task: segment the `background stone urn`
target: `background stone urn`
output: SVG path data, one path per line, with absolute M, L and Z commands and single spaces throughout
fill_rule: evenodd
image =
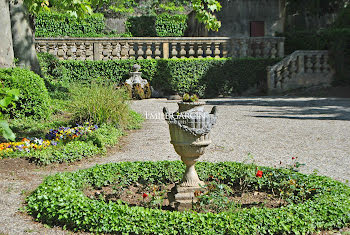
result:
M 151 89 L 150 85 L 146 79 L 142 79 L 141 74 L 142 76 L 142 72 L 138 71 L 141 69 L 140 65 L 136 64 L 134 64 L 132 68 L 132 72 L 130 72 L 130 78 L 125 81 L 125 85 L 131 97 L 135 99 L 141 99 L 150 98 L 151 96 Z
M 178 210 L 183 210 L 191 207 L 192 203 L 196 201 L 194 194 L 197 191 L 203 190 L 201 186 L 204 186 L 204 182 L 200 181 L 200 180 L 195 169 L 195 163 L 204 152 L 205 148 L 211 143 L 209 132 L 216 121 L 216 106 L 213 107 L 211 113 L 204 111 L 204 102 L 178 102 L 179 110 L 171 114 L 166 107 L 163 110 L 167 123 L 168 121 L 171 140 L 175 150 L 181 157 L 181 160 L 186 164 L 186 169 L 183 177 L 180 183 L 175 186 L 168 195 L 170 205 L 174 207 Z

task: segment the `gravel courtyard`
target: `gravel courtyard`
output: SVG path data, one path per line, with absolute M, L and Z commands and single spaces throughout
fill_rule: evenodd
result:
M 285 166 L 293 162 L 292 157 L 296 157 L 296 161 L 306 165 L 300 168 L 303 173 L 310 173 L 316 170 L 320 174 L 325 175 L 349 184 L 350 178 L 350 99 L 316 98 L 265 98 L 246 98 L 216 99 L 208 100 L 206 108 L 209 112 L 213 105 L 217 105 L 218 115 L 218 120 L 212 131 L 212 143 L 200 160 L 207 161 L 224 161 L 255 162 L 256 164 L 276 167 Z M 61 171 L 71 171 L 109 162 L 144 160 L 175 160 L 179 159 L 170 142 L 170 137 L 167 123 L 162 119 L 162 110 L 165 105 L 171 111 L 175 111 L 177 107 L 176 101 L 171 101 L 164 99 L 150 99 L 148 100 L 134 101 L 132 107 L 147 118 L 141 130 L 131 131 L 129 135 L 123 138 L 121 148 L 117 149 L 108 156 L 101 158 L 97 157 L 71 164 L 54 165 L 41 168 L 28 163 L 23 159 L 6 159 L 0 160 L 0 235 L 7 234 L 67 234 L 71 233 L 58 228 L 48 228 L 38 223 L 33 222 L 32 218 L 17 211 L 22 206 L 26 194 L 35 189 L 45 176 Z
M 217 105 L 218 115 L 218 120 L 212 131 L 212 143 L 202 157 L 202 161 L 225 161 L 254 162 L 261 165 L 274 166 L 285 166 L 297 161 L 306 165 L 300 168 L 302 172 L 311 173 L 315 170 L 322 174 L 344 182 L 350 179 L 350 99 L 320 98 L 236 98 L 234 99 L 216 99 L 208 100 L 206 110 L 209 111 L 213 105 Z M 148 117 L 144 129 L 134 134 L 125 153 L 122 154 L 122 160 L 150 160 L 179 159 L 170 142 L 168 126 L 161 116 L 163 106 L 168 107 L 170 111 L 175 111 L 177 107 L 176 101 L 169 101 L 164 99 L 135 101 L 133 108 Z M 296 157 L 296 160 L 292 161 L 292 157 Z

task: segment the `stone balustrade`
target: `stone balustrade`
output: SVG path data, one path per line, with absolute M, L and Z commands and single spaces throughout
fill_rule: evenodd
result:
M 189 37 L 173 38 L 160 37 L 154 38 L 150 37 L 144 38 L 73 38 L 66 37 L 62 38 L 36 38 L 35 43 L 37 52 L 47 52 L 56 56 L 62 60 L 70 59 L 77 60 L 101 60 L 124 59 L 138 59 L 185 58 L 205 58 L 209 57 L 214 58 L 232 57 L 236 58 L 249 57 L 274 58 L 282 58 L 284 55 L 284 38 L 280 37 L 265 37 L 243 38 L 217 37 L 197 37 L 193 38 Z
M 330 85 L 334 72 L 330 67 L 329 60 L 328 51 L 315 51 L 311 50 L 309 51 L 296 51 L 290 55 L 286 57 L 281 61 L 273 66 L 269 66 L 267 70 L 267 82 L 268 92 L 271 94 L 276 94 L 281 93 L 285 91 L 299 88 L 323 85 L 327 86 Z

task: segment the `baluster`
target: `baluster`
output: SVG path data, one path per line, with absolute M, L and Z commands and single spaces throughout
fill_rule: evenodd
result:
M 189 48 L 188 55 L 189 53 L 189 58 L 194 58 L 195 53 L 194 49 L 194 45 L 196 45 L 192 42 L 190 42 L 189 44 Z
M 206 57 L 211 57 L 212 53 L 211 47 L 211 43 L 207 43 L 205 44 L 206 48 L 206 52 L 205 50 Z
M 180 42 L 180 58 L 186 58 L 186 52 L 185 48 L 186 44 L 185 42 Z
M 214 42 L 214 54 L 215 58 L 220 58 L 220 42 Z
M 73 44 L 71 43 L 67 43 L 67 54 L 66 52 L 67 56 L 68 61 L 69 60 L 73 59 Z
M 81 43 L 79 47 L 79 50 L 81 54 L 80 56 L 80 60 L 86 60 L 86 51 L 85 44 L 83 43 Z
M 197 58 L 203 58 L 203 51 L 204 53 L 203 49 L 203 45 L 204 47 L 203 43 L 199 43 L 201 42 L 197 43 Z
M 86 56 L 86 60 L 92 60 L 93 58 L 93 50 L 92 43 L 86 43 L 85 46 L 86 50 L 85 54 Z
M 272 47 L 271 50 L 271 58 L 276 58 L 277 54 L 277 48 L 276 50 L 277 44 L 276 42 L 273 42 L 271 46 Z
M 265 58 L 269 58 L 270 56 L 271 45 L 270 41 L 268 41 L 264 44 L 263 51 L 263 57 Z
M 323 58 L 323 72 L 326 73 L 330 71 L 329 58 L 328 54 L 325 54 Z
M 282 77 L 283 75 L 283 80 L 288 80 L 286 79 L 290 78 L 290 74 L 289 67 L 288 66 L 284 66 L 283 70 L 283 74 Z
M 128 59 L 128 53 L 130 49 L 130 47 L 128 43 L 126 42 L 125 41 L 125 45 L 122 46 L 121 49 L 120 53 L 121 57 L 121 59 Z
M 111 48 L 112 46 L 111 50 L 112 48 L 111 55 L 112 59 L 120 59 L 121 57 L 120 53 L 121 51 L 121 47 L 119 43 L 117 43 L 113 42 L 112 44 L 111 42 Z
M 55 44 L 51 43 L 49 43 L 48 46 L 49 50 L 48 48 L 48 53 L 53 54 L 51 55 L 55 55 Z
M 313 67 L 312 69 L 313 65 L 312 60 L 312 56 L 310 55 L 306 55 L 306 72 L 308 73 L 312 73 L 313 71 Z
M 111 53 L 110 48 L 110 44 L 106 42 L 105 42 L 103 43 L 102 44 L 103 48 L 102 52 L 102 56 L 103 56 L 102 60 L 109 60 L 109 57 Z
M 176 46 L 177 48 L 177 43 L 171 43 L 172 51 L 171 50 L 172 58 L 177 58 L 178 53 L 177 50 Z
M 46 43 L 39 43 L 38 48 L 38 50 L 36 51 L 41 52 L 47 52 L 47 48 Z
M 241 40 L 240 43 L 240 57 L 247 57 L 248 47 L 247 41 L 245 40 Z
M 76 54 L 76 60 L 83 60 L 81 59 L 82 51 L 80 49 L 81 42 L 80 44 L 80 42 L 76 42 L 76 51 L 75 56 Z
M 58 43 L 58 47 L 57 56 L 59 60 L 64 60 L 65 54 L 63 47 L 64 47 L 64 43 Z
M 291 62 L 290 69 L 290 78 L 292 78 L 296 75 L 297 67 L 296 65 L 297 61 L 293 59 Z
M 278 89 L 282 89 L 282 78 L 283 80 L 282 75 L 282 68 L 284 67 L 278 67 L 276 73 L 276 88 Z
M 136 53 L 134 49 L 134 45 L 136 45 L 132 42 L 129 43 L 130 48 L 129 53 L 129 58 L 131 59 L 135 59 L 135 55 Z
M 254 51 L 255 57 L 259 58 L 257 57 L 261 57 L 261 49 L 260 48 L 261 44 L 260 40 L 256 40 L 255 47 L 255 53 Z
M 303 73 L 305 72 L 304 63 L 304 54 L 302 54 L 298 56 L 298 73 Z
M 148 42 L 146 44 L 146 58 L 148 59 L 152 59 L 152 50 L 151 49 L 152 43 Z
M 143 48 L 143 43 L 137 43 L 138 46 L 137 57 L 138 55 L 137 59 L 140 60 L 145 59 L 143 57 L 144 53 Z
M 315 73 L 319 73 L 321 72 L 320 68 L 321 70 L 321 63 L 320 65 L 321 60 L 320 62 L 321 56 L 320 54 L 316 54 L 315 59 L 316 57 L 314 68 L 315 66 Z
M 155 55 L 155 59 L 160 59 L 161 58 L 160 55 L 161 55 L 160 46 L 161 43 L 159 42 L 155 42 L 155 49 L 154 53 Z

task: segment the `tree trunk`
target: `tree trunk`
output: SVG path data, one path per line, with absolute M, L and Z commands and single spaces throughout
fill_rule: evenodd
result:
M 12 39 L 11 28 L 10 16 L 9 9 L 9 4 L 8 0 L 0 0 L 0 53 L 0 68 L 7 67 L 11 67 L 13 66 L 14 56 Z
M 19 67 L 28 67 L 37 74 L 41 73 L 40 67 L 35 50 L 34 37 L 33 33 L 29 19 L 29 15 L 26 9 L 23 4 L 23 0 L 15 0 L 10 2 L 11 29 L 12 33 L 13 44 L 14 56 L 19 59 Z

